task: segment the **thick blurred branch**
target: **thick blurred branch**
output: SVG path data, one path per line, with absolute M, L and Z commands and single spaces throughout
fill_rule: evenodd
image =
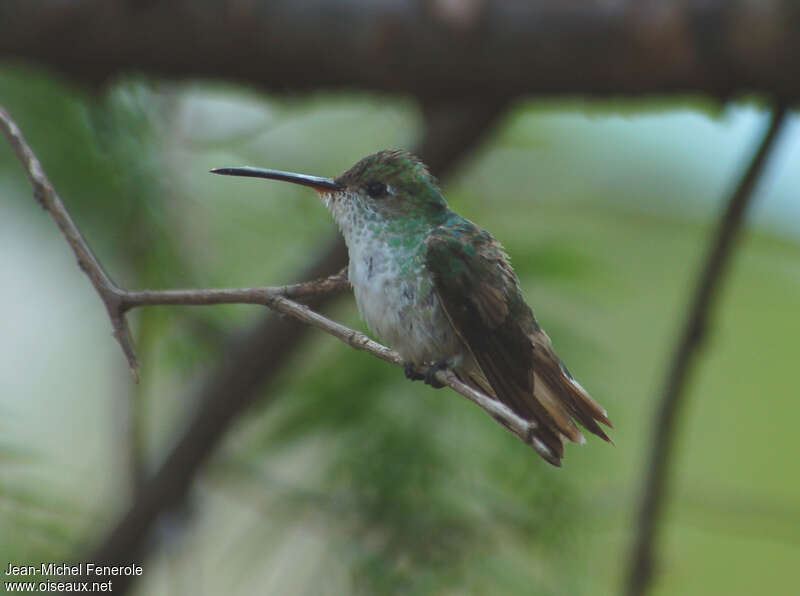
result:
M 652 95 L 699 93 L 722 99 L 741 93 L 762 92 L 792 100 L 800 99 L 800 77 L 796 76 L 796 61 L 800 51 L 800 3 L 780 0 L 690 0 L 671 2 L 633 0 L 568 2 L 561 0 L 433 0 L 429 2 L 362 0 L 331 3 L 327 0 L 149 0 L 145 2 L 110 0 L 4 0 L 0 5 L 0 57 L 16 57 L 36 61 L 87 82 L 102 83 L 126 73 L 141 72 L 172 78 L 205 77 L 237 79 L 272 90 L 362 89 L 408 93 L 426 102 L 535 94 Z
M 626 590 L 627 596 L 640 596 L 646 592 L 651 582 L 653 572 L 655 539 L 666 495 L 669 462 L 673 452 L 679 415 L 685 400 L 685 389 L 692 366 L 707 334 L 708 322 L 738 236 L 757 181 L 762 173 L 788 112 L 785 105 L 774 108 L 768 128 L 754 156 L 728 201 L 726 209 L 711 243 L 703 269 L 697 280 L 694 294 L 681 335 L 677 343 L 666 377 L 652 431 L 652 444 L 639 511 L 638 523 L 630 561 Z

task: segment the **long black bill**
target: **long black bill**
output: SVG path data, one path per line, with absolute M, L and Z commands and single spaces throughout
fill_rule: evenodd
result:
M 332 179 L 282 171 L 250 167 L 234 167 L 230 168 L 225 168 L 211 169 L 211 173 L 223 175 L 264 178 L 268 179 L 286 181 L 293 183 L 310 187 L 316 190 L 324 190 L 337 191 L 344 188 Z

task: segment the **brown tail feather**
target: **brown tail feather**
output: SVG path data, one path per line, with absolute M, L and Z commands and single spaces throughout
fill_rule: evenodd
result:
M 568 439 L 573 442 L 581 444 L 585 442 L 585 438 L 570 417 L 570 414 L 553 391 L 543 380 L 539 375 L 534 372 L 533 392 L 536 399 L 542 404 L 549 414 L 553 421 L 557 430 Z
M 613 429 L 606 412 L 574 379 L 553 350 L 547 335 L 540 331 L 533 343 L 533 364 L 528 389 L 524 388 L 497 369 L 492 359 L 481 359 L 480 363 L 469 363 L 459 371 L 460 376 L 476 388 L 497 399 L 511 408 L 514 412 L 536 425 L 532 433 L 534 440 L 539 443 L 533 446 L 542 458 L 555 466 L 560 466 L 564 451 L 565 439 L 580 444 L 585 442 L 585 437 L 575 423 L 579 423 L 585 429 L 607 441 L 612 442 L 597 422 L 602 423 Z
M 593 399 L 574 378 L 549 344 L 549 338 L 544 334 L 547 342 L 540 341 L 535 344 L 534 355 L 534 368 L 537 374 L 552 391 L 556 395 L 559 402 L 579 424 L 592 433 L 609 442 L 611 440 L 597 422 L 603 423 L 610 428 L 614 428 L 608 418 L 606 410 Z
M 564 443 L 562 436 L 566 434 L 561 431 L 559 425 L 549 413 L 547 407 L 532 398 L 529 392 L 522 392 L 512 385 L 501 381 L 495 377 L 495 381 L 498 385 L 497 390 L 490 384 L 485 373 L 481 368 L 476 366 L 475 368 L 461 369 L 460 376 L 476 388 L 497 399 L 509 407 L 516 413 L 529 421 L 534 422 L 536 426 L 532 433 L 533 438 L 540 444 L 534 446 L 538 454 L 549 463 L 555 466 L 561 466 L 560 462 L 563 457 Z

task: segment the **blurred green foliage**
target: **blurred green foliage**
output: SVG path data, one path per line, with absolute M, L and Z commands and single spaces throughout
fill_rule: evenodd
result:
M 605 594 L 614 591 L 622 571 L 654 395 L 709 228 L 671 208 L 658 209 L 676 194 L 687 204 L 698 201 L 692 176 L 681 178 L 635 144 L 603 163 L 603 149 L 613 142 L 548 105 L 522 105 L 445 189 L 452 207 L 489 229 L 505 244 L 537 315 L 573 371 L 608 409 L 616 425 L 616 449 L 592 441 L 584 448 L 568 447 L 565 469 L 553 470 L 474 406 L 453 394 L 405 382 L 401 371 L 314 333 L 268 392 L 278 395 L 243 418 L 200 478 L 183 518 L 174 518 L 156 533 L 166 544 L 146 568 L 139 594 L 180 591 L 347 594 Z M 128 287 L 249 286 L 289 281 L 333 228 L 326 212 L 306 191 L 285 185 L 209 177 L 210 167 L 250 164 L 332 176 L 373 150 L 414 145 L 420 133 L 417 111 L 408 101 L 343 95 L 274 99 L 224 85 L 175 84 L 129 79 L 103 90 L 85 89 L 32 69 L 9 65 L 0 70 L 0 99 L 15 117 L 76 221 L 113 277 Z M 800 327 L 800 247 L 791 241 L 752 231 L 737 258 L 707 354 L 692 387 L 658 594 L 750 593 L 742 585 L 780 592 L 793 581 L 798 534 L 780 531 L 781 521 L 797 522 L 800 479 L 793 471 L 796 446 L 792 422 L 800 413 L 791 377 Z M 66 286 L 53 286 L 65 302 L 86 303 L 78 319 L 61 321 L 49 337 L 57 358 L 86 372 L 54 395 L 25 382 L 30 391 L 0 391 L 0 560 L 19 564 L 72 558 L 84 538 L 100 538 L 128 493 L 127 449 L 155 462 L 171 444 L 189 407 L 178 398 L 217 361 L 228 335 L 249 324 L 262 309 L 242 306 L 146 309 L 134 318 L 144 383 L 131 396 L 125 371 L 106 364 L 123 358 L 114 342 L 98 343 L 103 329 L 101 306 L 76 268 L 65 273 Z M 0 179 L 10 216 L 33 232 L 27 252 L 59 253 L 53 223 L 36 210 L 18 165 L 7 149 L 0 149 Z M 3 369 L 2 385 L 18 374 L 56 375 L 57 364 L 34 362 L 29 369 Z M 349 298 L 332 311 L 338 321 L 363 329 Z M 599 120 L 609 111 L 641 111 L 641 106 L 571 106 Z M 96 343 L 108 359 L 89 364 L 76 342 Z M 117 431 L 122 416 L 134 418 L 133 444 Z M 97 446 L 86 468 L 87 445 L 70 437 L 89 433 Z M 3 335 L 6 342 L 22 342 L 22 325 Z M 47 407 L 74 408 L 55 421 Z M 81 418 L 88 403 L 96 417 Z M 5 303 L 9 319 L 18 305 Z

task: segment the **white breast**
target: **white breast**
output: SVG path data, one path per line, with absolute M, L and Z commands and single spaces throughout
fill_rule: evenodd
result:
M 401 249 L 391 243 L 392 239 L 381 226 L 372 225 L 372 214 L 362 209 L 353 209 L 352 195 L 349 200 L 325 201 L 340 227 L 347 243 L 350 260 L 348 272 L 360 314 L 376 337 L 397 351 L 406 360 L 417 363 L 430 362 L 459 357 L 462 347 L 434 293 L 431 279 L 423 264 L 423 246 Z
M 350 256 L 349 275 L 360 314 L 369 327 L 378 338 L 396 348 L 405 343 L 404 339 L 407 334 L 404 318 L 413 296 L 405 286 L 409 283 L 403 282 L 399 265 L 387 252 L 387 247 L 381 243 L 362 237 L 351 240 L 348 247 Z

